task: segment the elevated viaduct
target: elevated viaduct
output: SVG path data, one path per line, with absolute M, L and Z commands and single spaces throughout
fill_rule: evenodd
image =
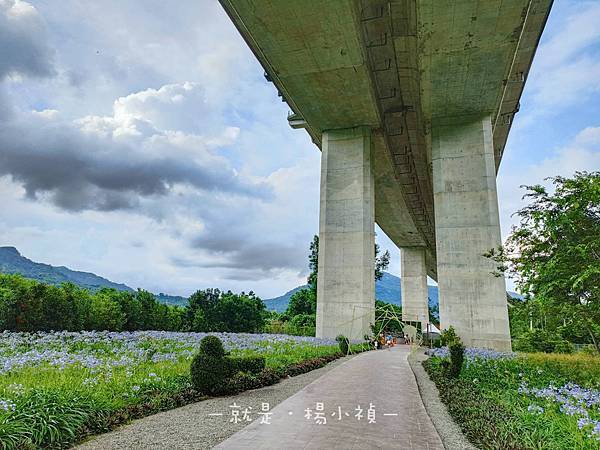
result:
M 501 244 L 496 183 L 496 175 L 528 72 L 551 6 L 552 0 L 219 0 L 292 112 L 288 118 L 291 127 L 305 129 L 322 152 L 317 310 L 317 336 L 332 337 L 341 334 L 360 339 L 374 320 L 374 225 L 375 221 L 400 249 L 404 320 L 427 322 L 427 274 L 439 283 L 441 327 L 453 326 L 467 345 L 506 350 L 511 348 L 508 319 L 505 280 L 492 274 L 495 265 L 482 254 Z

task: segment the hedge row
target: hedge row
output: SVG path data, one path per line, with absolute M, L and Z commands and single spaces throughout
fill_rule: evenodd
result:
M 221 394 L 229 395 L 239 393 L 251 389 L 255 389 L 275 384 L 282 379 L 299 375 L 323 367 L 330 362 L 335 360 L 345 355 L 339 353 L 310 359 L 276 370 L 267 367 L 255 374 L 248 372 L 238 372 L 226 381 Z

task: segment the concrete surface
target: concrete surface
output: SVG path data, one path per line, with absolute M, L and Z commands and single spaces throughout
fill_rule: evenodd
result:
M 452 325 L 466 346 L 492 348 L 498 350 L 511 350 L 505 279 L 494 275 L 496 264 L 483 254 L 501 244 L 501 240 L 490 116 L 457 122 L 453 120 L 440 121 L 435 128 L 432 140 L 436 235 L 437 241 L 440 324 L 443 329 Z
M 501 306 L 497 291 L 500 285 L 483 276 L 479 258 L 473 258 L 475 247 L 497 241 L 491 236 L 473 235 L 475 243 L 464 250 L 470 257 L 459 256 L 448 266 L 448 255 L 464 252 L 460 247 L 467 241 L 456 232 L 438 236 L 438 232 L 449 228 L 437 224 L 438 217 L 445 217 L 452 202 L 438 202 L 445 187 L 436 186 L 434 165 L 451 161 L 433 157 L 433 139 L 447 133 L 444 122 L 488 118 L 488 139 L 485 149 L 486 182 L 495 177 L 535 52 L 553 0 L 464 0 L 449 2 L 434 0 L 304 0 L 300 2 L 273 0 L 220 0 L 225 10 L 266 71 L 268 78 L 292 110 L 290 124 L 305 128 L 316 145 L 323 148 L 329 131 L 365 127 L 371 130 L 375 197 L 374 219 L 398 247 L 425 247 L 427 274 L 446 287 L 449 308 L 455 297 L 451 281 L 441 279 L 455 274 L 448 268 L 460 266 L 458 286 L 466 289 L 466 297 L 452 312 L 447 309 L 445 326 L 453 325 L 464 332 L 467 343 L 504 349 L 508 347 L 505 334 L 506 300 Z M 458 190 L 472 190 L 469 185 L 474 179 L 469 172 L 456 172 L 472 168 L 463 160 L 453 173 L 451 197 Z M 478 200 L 473 192 L 466 216 L 478 214 L 477 208 L 496 208 L 495 187 L 490 185 L 490 198 Z M 347 252 L 354 252 L 353 244 L 348 244 Z M 327 325 L 321 317 L 321 331 Z M 486 335 L 478 334 L 487 327 Z M 490 287 L 489 297 L 483 293 Z M 320 296 L 318 302 L 328 302 Z
M 389 350 L 381 350 L 364 353 L 338 366 L 273 409 L 270 424 L 261 424 L 257 420 L 216 447 L 218 449 L 372 449 L 444 449 L 441 440 L 423 406 L 415 379 L 407 361 L 409 346 L 399 346 Z M 315 416 L 317 404 L 322 404 L 326 423 L 318 424 Z M 368 411 L 371 405 L 374 412 L 374 422 L 369 424 Z M 363 415 L 359 421 L 356 416 L 359 405 Z M 307 408 L 311 410 L 311 418 L 305 418 Z
M 319 244 L 316 333 L 317 337 L 334 338 L 340 334 L 352 339 L 362 339 L 364 335 L 370 332 L 369 324 L 374 322 L 374 189 L 371 148 L 371 136 L 369 128 L 355 128 L 346 130 L 338 130 L 324 133 L 321 169 Z
M 429 322 L 428 297 L 427 277 L 425 248 L 421 247 L 403 247 L 401 250 L 401 282 L 402 304 L 402 321 L 421 322 L 421 331 L 425 331 Z

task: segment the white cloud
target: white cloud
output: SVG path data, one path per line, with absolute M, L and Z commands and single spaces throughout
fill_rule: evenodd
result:
M 30 112 L 33 116 L 45 119 L 50 119 L 48 120 L 56 119 L 59 113 L 59 111 L 55 109 L 43 109 L 45 110 L 38 111 L 34 110 Z
M 596 2 L 583 3 L 577 2 L 567 2 L 563 4 L 556 4 L 551 13 L 551 20 L 557 13 L 565 16 L 555 22 L 561 26 L 547 28 L 535 57 L 525 91 L 530 102 L 527 115 L 518 122 L 517 127 L 522 128 L 543 116 L 556 115 L 574 104 L 584 102 L 594 94 L 600 92 L 600 26 L 600 3 Z M 543 39 L 550 33 L 549 39 Z
M 20 0 L 0 0 L 0 48 L 2 48 L 2 55 L 0 59 L 0 83 L 4 78 L 9 77 L 15 82 L 22 82 L 23 76 L 42 77 L 51 76 L 54 72 L 53 52 L 46 43 L 45 28 L 37 11 L 31 4 Z
M 36 16 L 37 12 L 35 8 L 30 3 L 20 0 L 0 0 L 0 7 L 6 8 L 6 12 L 7 16 L 13 19 L 18 19 L 24 16 Z
M 13 71 L 21 83 L 3 83 L 8 102 L 0 102 L 11 115 L 0 132 L 0 195 L 11 214 L 0 218 L 1 245 L 16 245 L 27 258 L 88 271 L 137 287 L 185 295 L 198 288 L 211 287 L 239 290 L 253 289 L 263 296 L 277 295 L 305 281 L 308 245 L 318 225 L 319 153 L 303 131 L 290 131 L 286 119 L 286 108 L 217 2 L 180 2 L 175 9 L 157 1 L 148 9 L 145 2 L 94 2 L 87 4 L 65 0 L 59 10 L 70 10 L 69 16 L 45 3 L 35 4 L 48 27 L 46 40 L 53 49 L 55 73 L 40 81 Z
M 551 152 L 546 158 L 529 165 L 521 165 L 518 169 L 516 166 L 509 172 L 502 167 L 498 177 L 499 198 L 501 219 L 504 237 L 508 235 L 511 226 L 516 223 L 516 217 L 510 217 L 526 203 L 521 199 L 526 191 L 520 186 L 540 184 L 546 186 L 550 186 L 551 182 L 545 178 L 558 176 L 571 176 L 577 171 L 600 171 L 600 127 L 587 127 L 579 132 L 568 145 Z

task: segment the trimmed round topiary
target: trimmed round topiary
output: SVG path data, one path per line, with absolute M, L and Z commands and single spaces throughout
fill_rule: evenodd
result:
M 190 368 L 191 380 L 195 389 L 205 394 L 212 395 L 219 394 L 224 387 L 226 379 L 232 375 L 231 364 L 226 358 L 213 356 L 200 352 L 194 356 Z
M 221 341 L 218 337 L 210 335 L 203 338 L 200 343 L 200 353 L 206 355 L 218 358 L 223 358 L 225 354 L 225 350 Z

